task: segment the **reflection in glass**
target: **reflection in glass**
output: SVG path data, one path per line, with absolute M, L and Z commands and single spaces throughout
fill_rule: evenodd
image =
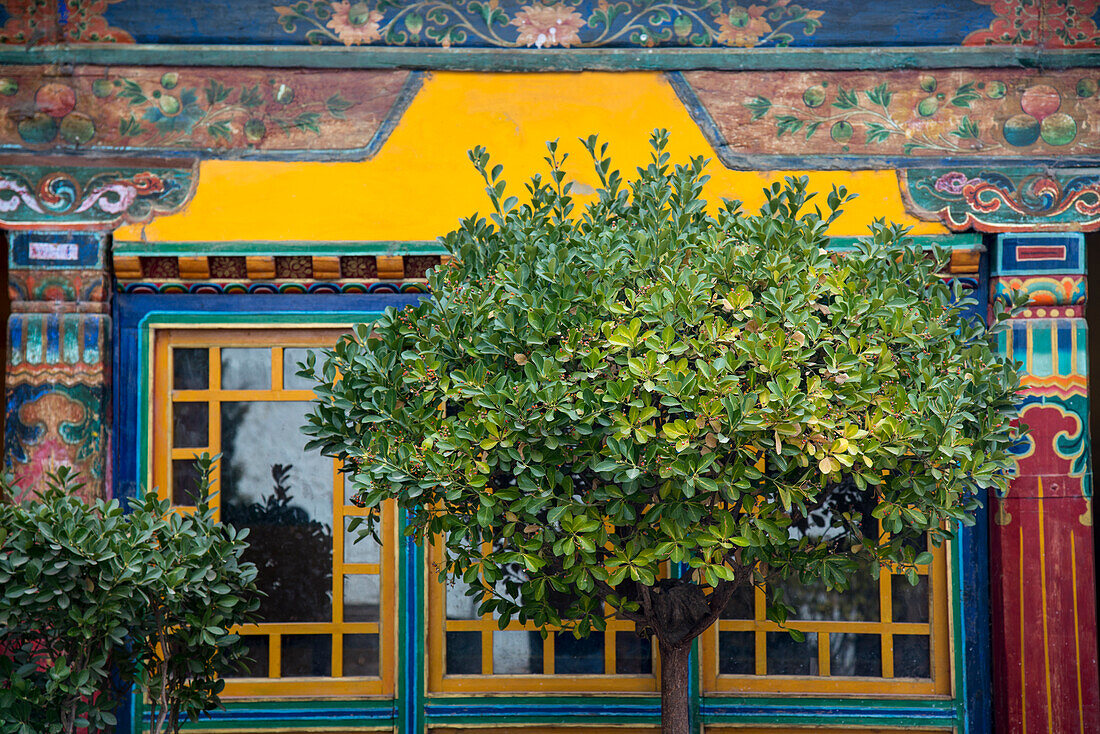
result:
M 543 670 L 543 642 L 538 632 L 521 631 L 493 631 L 493 673 L 500 675 L 541 674 Z
M 843 592 L 827 591 L 823 582 L 801 584 L 796 577 L 782 581 L 783 601 L 795 608 L 795 613 L 791 615 L 791 619 L 846 621 L 880 621 L 880 605 L 879 582 L 861 569 L 851 575 L 849 589 Z
M 343 639 L 343 676 L 368 676 L 377 677 L 379 673 L 379 634 L 344 634 Z
M 924 575 L 919 576 L 918 585 L 912 586 L 904 575 L 893 575 L 891 579 L 892 605 L 893 622 L 927 623 L 929 619 L 929 611 L 930 605 L 928 577 Z
M 221 404 L 222 438 L 222 521 L 251 529 L 244 559 L 258 565 L 257 586 L 268 595 L 261 599 L 260 616 L 266 622 L 332 622 L 332 469 L 330 461 L 313 452 L 305 453 L 298 429 L 309 404 L 304 402 L 226 402 Z
M 576 639 L 570 631 L 555 633 L 555 674 L 604 674 L 604 632 L 592 632 L 587 638 Z
M 904 635 L 894 634 L 893 639 L 894 678 L 931 678 L 930 639 L 927 635 Z
M 269 637 L 262 635 L 241 635 L 240 643 L 246 651 L 246 662 L 236 677 L 267 678 L 269 669 Z
M 445 643 L 446 675 L 476 675 L 482 673 L 481 654 L 481 632 L 461 631 L 454 632 L 448 631 L 446 635 Z
M 480 619 L 477 609 L 478 603 L 474 597 L 464 595 L 471 586 L 459 579 L 447 585 L 445 591 L 446 619 L 463 620 Z
M 882 677 L 881 653 L 881 636 L 873 634 L 845 633 L 831 633 L 829 637 L 830 653 L 830 675 L 839 676 Z
M 615 633 L 616 655 L 616 674 L 640 674 L 647 675 L 652 674 L 652 643 L 648 640 L 640 638 L 632 631 L 620 631 Z
M 173 388 L 177 390 L 204 390 L 208 388 L 209 366 L 209 357 L 207 348 L 184 348 L 174 347 L 172 351 L 173 357 Z
M 173 437 L 172 446 L 178 448 L 204 448 L 208 445 L 209 405 L 205 402 L 174 402 L 172 406 L 173 414 Z
M 379 563 L 381 555 L 379 544 L 372 538 L 368 536 L 359 539 L 359 531 L 365 527 L 361 525 L 353 531 L 348 531 L 347 527 L 354 518 L 347 517 L 345 521 L 344 550 L 344 563 Z
M 755 633 L 747 631 L 720 631 L 719 636 L 719 647 L 718 654 L 719 674 L 740 675 L 755 675 Z
M 317 365 L 318 369 L 322 360 L 321 350 L 317 348 L 294 348 L 288 347 L 283 350 L 283 387 L 287 390 L 312 390 L 316 384 L 314 380 L 297 376 L 299 364 L 305 362 L 308 354 L 312 352 L 317 354 Z M 315 373 L 320 371 L 315 369 Z
M 380 584 L 380 577 L 376 575 L 344 575 L 343 580 L 343 617 L 345 622 L 375 622 L 379 620 Z
M 294 635 L 283 635 L 281 639 L 281 673 L 283 677 L 327 677 L 331 675 L 331 636 L 322 634 L 296 634 Z
M 766 633 L 767 656 L 766 661 L 768 675 L 818 675 L 817 652 L 817 633 L 805 633 L 805 642 L 797 642 L 785 631 Z
M 726 606 L 721 616 L 722 619 L 754 619 L 754 605 L 755 587 L 751 585 L 745 584 L 736 589 Z
M 221 348 L 221 388 L 225 390 L 250 389 L 259 389 L 266 390 L 271 388 L 271 350 L 267 348 L 233 348 Z
M 178 459 L 172 461 L 172 503 L 179 506 L 193 506 L 197 504 L 199 497 L 199 482 L 200 476 L 194 459 Z

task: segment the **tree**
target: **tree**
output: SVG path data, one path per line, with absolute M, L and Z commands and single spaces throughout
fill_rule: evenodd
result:
M 650 163 L 627 185 L 594 137 L 584 141 L 602 186 L 582 209 L 572 197 L 556 143 L 548 144 L 549 176 L 530 179 L 527 204 L 519 205 L 481 147 L 470 152 L 494 208 L 488 219 L 473 215 L 442 240 L 454 259 L 429 275 L 433 298 L 361 326 L 325 354 L 308 426 L 309 445 L 341 460 L 361 504 L 373 509 L 392 498 L 407 514 L 407 533 L 423 544 L 439 539 L 444 556 L 440 577 L 462 578 L 486 614 L 572 629 L 578 637 L 603 628 L 612 613 L 633 620 L 640 635 L 656 637 L 661 660 L 663 731 L 687 733 L 690 643 L 716 621 L 737 587 L 791 578 L 843 591 L 856 569 L 900 568 L 916 584 L 915 567 L 932 559 L 911 541 L 924 534 L 939 545 L 957 520 L 967 524 L 983 490 L 1006 485 L 1017 379 L 1012 363 L 997 355 L 984 324 L 960 320 L 960 296 L 938 277 L 946 253 L 927 256 L 897 226 L 878 222 L 850 255 L 830 254 L 825 230 L 852 196 L 835 187 L 821 212 L 802 177 L 771 185 L 759 214 L 748 214 L 732 201 L 713 214 L 702 197 L 704 160 L 670 166 L 665 132 L 657 131 Z M 769 615 L 783 624 L 790 609 L 773 594 Z M 300 374 L 314 373 L 312 356 Z M 362 533 L 373 533 L 374 513 Z

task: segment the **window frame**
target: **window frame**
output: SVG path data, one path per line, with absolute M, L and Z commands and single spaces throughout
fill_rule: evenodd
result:
M 818 675 L 783 675 L 766 673 L 766 633 L 784 631 L 777 623 L 765 619 L 765 593 L 759 588 L 753 588 L 754 620 L 720 619 L 699 638 L 702 695 L 765 695 L 779 693 L 802 696 L 827 695 L 841 697 L 868 696 L 898 696 L 928 698 L 951 698 L 954 687 L 954 670 L 952 629 L 954 624 L 949 558 L 953 555 L 949 541 L 938 547 L 930 547 L 934 561 L 918 570 L 918 574 L 929 577 L 929 622 L 892 622 L 892 578 L 905 578 L 883 570 L 878 580 L 880 621 L 787 620 L 786 628 L 817 634 Z M 830 662 L 828 635 L 847 632 L 875 634 L 882 640 L 895 634 L 928 635 L 930 650 L 930 678 L 893 678 L 893 649 L 882 645 L 881 654 L 884 671 L 882 677 L 832 676 L 826 673 Z M 727 631 L 751 631 L 755 636 L 755 674 L 719 674 L 718 632 Z
M 227 677 L 223 698 L 285 698 L 297 696 L 372 697 L 392 698 L 395 694 L 397 659 L 397 582 L 400 539 L 396 531 L 396 513 L 392 505 L 385 509 L 381 527 L 383 544 L 379 564 L 345 564 L 344 559 L 344 519 L 368 514 L 344 500 L 344 478 L 333 460 L 333 589 L 331 622 L 274 622 L 241 626 L 234 630 L 244 635 L 269 636 L 268 678 Z M 149 330 L 149 397 L 144 414 L 148 416 L 145 485 L 156 490 L 170 486 L 171 460 L 189 457 L 204 450 L 217 454 L 220 444 L 219 420 L 210 409 L 206 447 L 173 448 L 173 426 L 170 405 L 177 396 L 214 406 L 225 396 L 235 400 L 271 400 L 272 393 L 282 393 L 283 400 L 311 400 L 312 390 L 281 390 L 283 377 L 282 350 L 286 348 L 332 346 L 341 335 L 350 331 L 350 325 L 286 324 L 241 325 L 217 322 L 209 324 L 157 325 Z M 323 634 L 332 636 L 331 670 L 342 668 L 342 646 L 337 642 L 342 634 L 375 633 L 379 636 L 379 676 L 282 677 L 280 667 L 282 634 Z M 208 384 L 206 390 L 176 390 L 172 384 L 172 348 L 216 348 L 267 347 L 272 349 L 270 389 L 264 390 L 222 390 L 217 383 L 221 365 L 211 351 Z M 342 593 L 344 567 L 350 565 L 349 572 L 376 573 L 380 578 L 379 620 L 375 622 L 336 622 L 342 615 Z M 214 467 L 212 478 L 220 487 L 220 463 Z M 213 503 L 220 510 L 218 494 Z

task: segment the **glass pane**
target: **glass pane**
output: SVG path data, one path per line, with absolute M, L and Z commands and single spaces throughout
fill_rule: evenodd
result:
M 805 633 L 805 642 L 797 642 L 786 631 L 766 633 L 767 659 L 767 675 L 818 675 L 817 652 L 817 633 Z
M 477 611 L 478 603 L 475 597 L 465 596 L 466 591 L 471 587 L 459 580 L 453 583 L 449 583 L 445 589 L 446 619 L 463 620 L 477 619 L 481 617 Z
M 722 613 L 721 618 L 726 619 L 754 619 L 754 605 L 755 587 L 748 585 L 743 585 L 735 591 Z
M 829 637 L 830 649 L 830 674 L 836 676 L 882 677 L 881 655 L 881 636 L 872 634 L 842 633 L 831 633 Z
M 265 635 L 241 635 L 241 644 L 246 651 L 247 659 L 242 668 L 235 677 L 268 678 L 269 650 L 269 637 Z
M 345 575 L 343 593 L 343 616 L 345 622 L 377 622 L 379 618 L 380 586 L 380 577 L 376 575 Z
M 477 675 L 482 673 L 481 652 L 481 632 L 459 631 L 457 632 L 447 632 L 445 641 L 446 675 Z
M 746 631 L 720 631 L 719 636 L 719 643 L 718 658 L 720 674 L 739 675 L 750 675 L 755 674 L 755 633 Z
M 493 635 L 493 670 L 496 675 L 540 674 L 543 672 L 543 641 L 539 633 L 527 631 L 495 631 Z
M 917 585 L 912 586 L 904 575 L 891 576 L 892 606 L 893 621 L 898 622 L 927 623 L 929 619 L 929 610 L 930 606 L 928 577 L 921 574 Z
M 353 518 L 345 518 L 344 557 L 344 563 L 379 563 L 381 554 L 379 544 L 369 536 L 359 539 L 359 531 L 365 528 L 362 524 L 353 531 L 348 531 L 347 527 L 351 522 Z
M 368 676 L 377 677 L 379 673 L 379 634 L 344 634 L 343 639 L 343 676 Z
M 176 402 L 172 404 L 173 416 L 173 447 L 180 448 L 204 448 L 208 445 L 209 405 L 204 402 Z
M 268 595 L 261 599 L 260 615 L 265 622 L 332 621 L 332 463 L 315 452 L 305 452 L 303 439 L 298 430 L 309 404 L 305 402 L 226 402 L 221 404 L 222 442 L 221 486 L 222 490 L 222 519 L 236 526 L 250 528 L 249 545 L 243 558 L 258 565 L 257 586 Z
M 648 640 L 640 638 L 633 632 L 615 632 L 616 656 L 616 674 L 640 674 L 647 675 L 652 674 L 652 643 Z
M 196 505 L 199 498 L 199 473 L 194 459 L 178 459 L 172 461 L 172 503 L 179 506 L 191 506 Z
M 604 632 L 593 632 L 587 638 L 579 639 L 574 638 L 572 632 L 560 632 L 555 635 L 555 674 L 604 674 Z
M 923 635 L 893 635 L 894 678 L 931 678 L 930 637 Z
M 303 634 L 301 635 L 283 635 L 281 649 L 281 673 L 283 677 L 331 677 L 331 636 L 322 634 Z
M 207 348 L 180 348 L 176 347 L 172 349 L 173 359 L 173 388 L 179 390 L 187 389 L 194 390 L 204 390 L 208 388 L 209 370 L 209 357 Z
M 797 609 L 790 619 L 846 621 L 880 621 L 880 605 L 879 582 L 861 570 L 857 570 L 850 578 L 850 588 L 844 592 L 827 591 L 823 583 L 802 584 L 795 577 L 782 582 L 783 600 Z
M 221 348 L 221 388 L 226 390 L 243 389 L 271 389 L 271 371 L 270 360 L 271 352 L 269 348 L 234 348 Z
M 321 348 L 292 348 L 288 347 L 283 350 L 283 385 L 286 390 L 312 390 L 317 383 L 312 379 L 300 377 L 296 374 L 300 369 L 299 364 L 304 363 L 308 354 L 312 352 L 317 354 L 315 373 L 319 373 L 319 369 L 322 359 Z

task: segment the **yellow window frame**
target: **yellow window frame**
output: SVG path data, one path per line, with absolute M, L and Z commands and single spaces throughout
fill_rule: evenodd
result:
M 261 635 L 269 637 L 268 678 L 227 678 L 223 698 L 263 698 L 288 696 L 393 697 L 396 673 L 396 580 L 399 540 L 396 530 L 396 510 L 391 503 L 384 508 L 380 527 L 382 544 L 379 564 L 344 563 L 344 530 L 346 518 L 366 515 L 368 510 L 344 503 L 344 477 L 333 460 L 333 557 L 332 622 L 266 623 L 238 626 L 235 631 L 243 635 Z M 215 325 L 210 327 L 166 327 L 153 330 L 152 418 L 148 440 L 152 455 L 146 487 L 161 488 L 170 498 L 172 459 L 190 459 L 204 450 L 217 455 L 221 447 L 219 406 L 221 401 L 300 401 L 313 399 L 312 390 L 284 389 L 283 348 L 330 348 L 347 329 L 312 327 L 227 328 Z M 284 634 L 330 634 L 332 674 L 342 673 L 343 662 L 342 634 L 379 634 L 379 676 L 281 677 L 281 639 Z M 269 390 L 222 390 L 220 348 L 255 347 L 271 349 L 271 381 Z M 344 573 L 377 574 L 381 578 L 378 622 L 342 622 Z M 205 402 L 209 405 L 207 446 L 201 447 L 173 448 L 173 426 L 171 406 L 174 401 Z M 178 348 L 206 348 L 210 357 L 206 390 L 178 390 L 173 387 L 172 350 Z M 212 478 L 220 486 L 220 465 L 215 466 Z M 220 517 L 220 493 L 212 500 Z M 180 512 L 194 509 L 179 505 Z
M 926 566 L 918 567 L 918 574 L 929 579 L 929 617 L 927 622 L 893 622 L 892 581 L 896 576 L 884 568 L 878 580 L 880 621 L 788 620 L 786 627 L 817 635 L 818 675 L 767 675 L 766 633 L 784 631 L 778 624 L 766 619 L 766 600 L 764 590 L 754 588 L 754 619 L 721 619 L 700 637 L 703 694 L 817 694 L 874 696 L 878 695 L 936 697 L 949 697 L 952 693 L 951 617 L 949 565 L 949 544 L 931 549 L 934 559 Z M 881 645 L 882 677 L 830 676 L 830 633 L 858 633 L 879 635 Z M 925 635 L 929 637 L 931 678 L 894 678 L 892 636 L 896 635 Z M 754 632 L 755 650 L 755 675 L 719 674 L 718 634 L 722 631 Z
M 543 642 L 543 674 L 502 675 L 492 674 L 493 656 L 493 631 L 521 631 L 537 632 L 540 628 L 531 622 L 523 623 L 513 620 L 502 630 L 492 615 L 482 615 L 479 619 L 455 620 L 446 618 L 446 585 L 438 580 L 438 571 L 444 555 L 438 543 L 433 543 L 427 554 L 428 562 L 426 571 L 428 607 L 427 621 L 428 689 L 429 693 L 559 693 L 568 692 L 591 693 L 628 693 L 651 694 L 659 691 L 660 663 L 655 644 L 651 642 L 652 670 L 650 674 L 609 673 L 599 674 L 554 674 L 555 633 L 561 628 L 547 627 L 547 635 Z M 482 674 L 446 675 L 445 639 L 447 632 L 481 632 Z M 615 635 L 620 632 L 634 633 L 635 623 L 625 619 L 608 619 L 604 642 L 604 670 L 616 670 L 616 650 Z

